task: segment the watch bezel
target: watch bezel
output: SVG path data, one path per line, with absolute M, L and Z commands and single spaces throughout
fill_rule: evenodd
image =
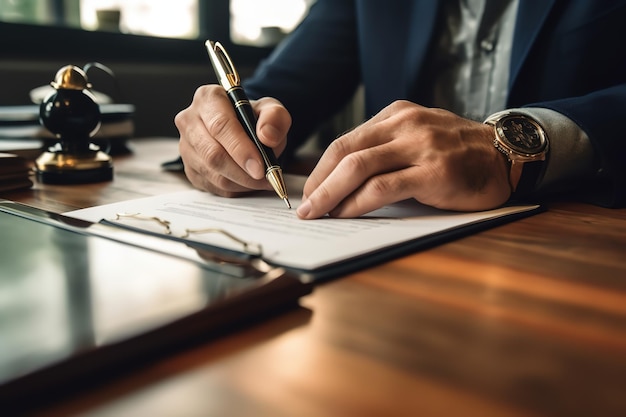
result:
M 548 145 L 547 137 L 543 128 L 538 122 L 526 115 L 511 113 L 512 114 L 507 114 L 495 120 L 493 124 L 496 135 L 496 139 L 500 145 L 504 147 L 518 157 L 510 159 L 521 159 L 534 160 L 544 155 Z M 539 139 L 539 144 L 531 147 L 522 147 L 512 142 L 509 138 L 505 129 L 506 124 L 512 120 L 520 120 L 524 123 L 531 124 Z

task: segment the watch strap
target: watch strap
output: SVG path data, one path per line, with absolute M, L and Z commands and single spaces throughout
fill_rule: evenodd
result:
M 512 199 L 521 199 L 529 195 L 533 191 L 541 176 L 544 160 L 538 160 L 536 161 L 524 162 L 521 167 L 521 174 L 517 185 L 512 193 Z

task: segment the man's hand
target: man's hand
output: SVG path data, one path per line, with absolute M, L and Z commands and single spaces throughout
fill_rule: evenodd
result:
M 176 115 L 175 122 L 180 134 L 179 150 L 184 163 L 186 176 L 195 187 L 218 195 L 231 197 L 249 190 L 272 189 L 265 177 L 265 168 L 258 150 L 254 144 L 248 137 L 238 119 L 231 103 L 222 87 L 215 85 L 208 85 L 198 88 L 190 106 Z M 252 105 L 258 118 L 257 125 L 257 133 L 260 140 L 273 149 L 277 156 L 283 151 L 286 145 L 286 136 L 291 124 L 291 117 L 285 108 L 276 100 L 269 98 L 264 98 L 257 101 L 252 101 Z
M 333 217 L 356 217 L 391 203 L 411 198 L 425 204 L 443 209 L 473 211 L 493 208 L 502 204 L 509 198 L 511 190 L 508 178 L 509 167 L 505 158 L 493 145 L 493 128 L 478 122 L 471 121 L 444 110 L 427 108 L 405 101 L 397 101 L 384 109 L 370 120 L 335 140 L 324 153 L 305 184 L 302 203 L 297 211 L 299 217 L 305 219 L 318 218 L 327 214 Z

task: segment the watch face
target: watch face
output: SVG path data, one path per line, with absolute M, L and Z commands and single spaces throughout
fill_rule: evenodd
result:
M 502 137 L 506 139 L 511 147 L 517 151 L 526 154 L 535 154 L 543 151 L 546 146 L 546 140 L 541 128 L 534 121 L 524 117 L 515 115 L 503 118 L 500 122 L 498 128 Z

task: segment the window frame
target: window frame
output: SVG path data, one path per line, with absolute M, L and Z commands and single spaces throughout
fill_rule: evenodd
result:
M 197 39 L 186 39 L 166 38 L 143 35 L 127 34 L 103 31 L 94 31 L 70 27 L 4 22 L 0 22 L 0 49 L 3 59 L 28 59 L 60 61 L 78 59 L 103 62 L 112 61 L 155 63 L 161 62 L 176 63 L 203 64 L 208 61 L 204 44 L 206 39 L 218 40 L 226 47 L 235 62 L 242 66 L 253 67 L 271 52 L 273 48 L 234 44 L 230 36 L 230 8 L 229 0 L 213 0 L 211 1 L 199 1 L 199 35 Z

